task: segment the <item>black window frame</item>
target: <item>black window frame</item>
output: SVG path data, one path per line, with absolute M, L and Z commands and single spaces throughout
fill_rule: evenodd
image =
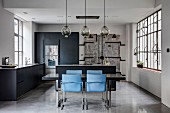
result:
M 137 38 L 137 61 L 140 61 L 144 63 L 143 66 L 144 68 L 148 68 L 149 69 L 161 71 L 162 67 L 161 66 L 162 61 L 161 60 L 161 41 L 160 43 L 162 36 L 162 30 L 161 25 L 159 30 L 159 21 L 162 25 L 162 18 L 158 19 L 158 15 L 160 16 L 162 16 L 157 13 L 161 13 L 162 15 L 162 9 L 161 9 L 157 11 L 148 16 L 137 23 L 137 32 L 136 30 Z M 151 20 L 152 19 L 154 20 Z M 151 64 L 152 63 L 154 64 Z
M 16 65 L 21 65 L 19 64 L 23 65 L 23 23 L 22 21 L 16 18 L 14 18 L 14 61 Z M 15 19 L 17 21 L 18 25 L 17 27 L 18 31 L 17 32 L 19 33 L 15 33 Z M 15 38 L 17 38 L 18 42 L 17 48 L 18 47 L 16 51 L 15 49 L 15 45 L 16 47 L 15 42 Z M 15 57 L 16 57 L 15 54 L 16 53 L 18 57 L 18 59 L 17 57 L 18 61 L 16 64 Z M 22 43 L 20 46 L 20 40 L 21 42 L 22 40 L 21 44 Z M 20 53 L 21 55 L 21 60 L 20 57 Z M 21 27 L 20 29 L 20 25 L 21 23 Z M 22 33 L 20 33 L 21 31 Z M 20 39 L 21 37 L 21 40 Z

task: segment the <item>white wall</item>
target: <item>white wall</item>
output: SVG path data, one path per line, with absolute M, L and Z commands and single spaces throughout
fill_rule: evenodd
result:
M 130 54 L 130 58 L 128 54 L 127 56 L 129 57 L 129 62 L 126 63 L 127 67 L 126 67 L 128 75 L 129 80 L 139 86 L 143 88 L 153 94 L 161 98 L 161 74 L 162 73 L 151 70 L 138 68 L 137 69 L 136 56 L 134 54 L 134 49 L 137 47 L 136 42 L 137 44 L 136 37 L 136 24 L 129 24 L 131 25 L 127 25 L 127 32 L 131 32 L 129 33 L 128 33 L 127 37 L 131 37 L 127 41 L 128 44 L 126 45 L 129 46 L 125 49 L 127 49 L 127 53 Z
M 37 24 L 33 22 L 32 23 L 32 63 L 34 63 L 35 59 L 34 60 L 35 56 L 35 44 L 34 46 L 35 41 L 34 43 L 35 39 L 34 34 L 37 30 Z
M 135 47 L 136 49 L 136 24 L 127 24 L 126 27 L 126 71 L 127 81 L 131 81 L 131 72 L 132 74 L 131 69 L 132 66 L 136 64 L 136 56 L 133 55 L 133 51 Z
M 23 41 L 23 53 L 24 51 L 23 56 L 23 64 L 25 64 L 25 58 L 29 59 L 27 58 L 31 59 L 29 60 L 31 64 L 34 63 L 34 32 L 38 31 L 37 30 L 37 26 L 34 22 L 28 21 L 24 21 L 23 24 L 23 38 L 24 36 Z
M 2 62 L 2 57 L 10 57 L 10 64 L 13 64 L 14 62 L 14 15 L 10 13 L 2 8 L 2 0 L 0 0 L 0 65 Z
M 30 62 L 28 63 L 32 63 L 32 56 L 33 50 L 32 52 L 33 48 L 32 50 L 33 45 L 32 40 L 32 22 L 25 22 L 27 21 L 23 22 L 23 38 L 24 36 L 23 41 L 23 64 L 25 64 L 25 60 L 27 60 L 25 58 L 29 59 L 27 58 L 31 59 L 29 60 Z
M 170 107 L 170 53 L 168 53 L 166 52 L 167 48 L 170 48 L 170 0 L 162 0 L 162 21 L 163 19 L 162 24 L 162 103 L 169 107 Z
M 112 25 L 107 25 L 110 30 L 110 33 L 113 34 L 119 34 L 120 36 L 120 41 L 123 43 L 121 44 L 126 44 L 126 36 L 125 25 L 116 25 L 118 26 Z M 38 27 L 37 32 L 61 32 L 61 27 L 62 29 L 63 25 L 51 25 L 39 24 Z M 88 24 L 89 29 L 90 27 L 91 34 L 99 34 L 100 32 L 100 30 L 103 25 L 104 24 Z M 83 26 L 83 24 L 78 24 L 76 25 L 69 25 L 69 28 L 70 26 L 72 32 L 80 32 L 80 31 Z M 127 47 L 121 47 L 120 56 L 121 54 L 122 59 L 126 59 L 126 52 L 125 48 Z M 80 47 L 79 55 L 79 59 L 82 60 L 84 56 L 84 50 L 83 52 L 84 48 L 82 47 Z M 122 74 L 125 74 L 126 76 L 126 71 L 125 67 L 126 69 L 125 63 L 121 63 L 121 70 Z M 84 38 L 80 35 L 79 43 L 82 44 L 83 44 L 84 40 Z
M 161 98 L 161 74 L 160 72 L 152 71 L 154 70 L 143 69 L 135 67 L 132 67 L 132 72 L 131 81 L 137 85 L 143 88 L 153 94 Z

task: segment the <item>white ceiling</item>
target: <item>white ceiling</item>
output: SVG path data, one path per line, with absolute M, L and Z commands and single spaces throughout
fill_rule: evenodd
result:
M 64 24 L 65 22 L 65 0 L 14 0 L 4 0 L 4 8 L 11 12 L 27 21 L 33 21 L 37 23 L 48 24 Z M 155 5 L 155 0 L 106 0 L 106 23 L 111 24 L 109 23 L 116 24 L 122 24 L 138 22 L 140 20 L 146 15 L 150 14 L 154 9 Z M 84 0 L 68 0 L 68 23 L 73 24 L 84 23 L 84 20 L 78 20 L 77 21 L 76 16 L 83 16 L 84 14 Z M 88 23 L 102 23 L 103 21 L 103 0 L 87 0 L 87 16 L 100 16 L 100 19 L 96 20 L 87 20 Z M 29 14 L 24 14 L 23 12 L 27 12 Z

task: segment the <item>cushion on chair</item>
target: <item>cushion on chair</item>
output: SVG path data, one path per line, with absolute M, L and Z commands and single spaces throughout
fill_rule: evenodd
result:
M 86 91 L 89 92 L 105 92 L 106 90 L 106 75 L 104 74 L 87 74 L 87 78 L 86 87 L 87 88 Z
M 82 84 L 81 75 L 79 74 L 74 74 L 76 75 L 70 74 L 62 74 L 62 88 L 63 92 L 81 92 L 82 90 Z
M 66 74 L 82 74 L 82 70 L 66 70 Z
M 87 70 L 87 74 L 102 74 L 102 70 Z

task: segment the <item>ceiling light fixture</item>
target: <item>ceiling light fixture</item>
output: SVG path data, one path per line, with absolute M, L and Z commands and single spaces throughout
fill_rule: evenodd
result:
M 85 1 L 85 24 L 81 30 L 81 35 L 86 38 L 89 37 L 90 33 L 90 29 L 86 26 L 86 0 Z
M 66 25 L 62 28 L 61 32 L 63 36 L 67 38 L 67 36 L 68 38 L 71 33 L 71 29 L 68 27 L 67 22 L 67 0 L 66 1 Z
M 105 24 L 105 0 L 104 1 L 104 25 L 101 29 L 100 32 L 101 36 L 105 38 L 109 35 L 110 31 L 106 25 Z

